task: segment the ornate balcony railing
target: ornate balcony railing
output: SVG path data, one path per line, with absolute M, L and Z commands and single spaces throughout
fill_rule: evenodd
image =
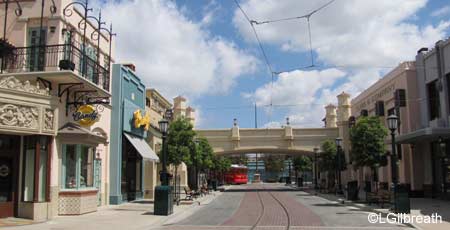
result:
M 3 57 L 1 68 L 2 73 L 17 73 L 30 72 L 47 71 L 70 70 L 76 72 L 80 76 L 95 84 L 104 90 L 109 91 L 110 85 L 110 74 L 109 67 L 105 68 L 99 64 L 99 62 L 88 56 L 83 54 L 82 50 L 70 44 L 64 45 L 52 45 L 40 46 L 22 47 L 14 48 L 12 52 L 4 58 Z

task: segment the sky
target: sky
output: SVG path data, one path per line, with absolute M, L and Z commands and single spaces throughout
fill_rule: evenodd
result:
M 138 74 L 149 88 L 155 88 L 170 100 L 179 95 L 186 97 L 197 113 L 197 129 L 231 128 L 235 117 L 240 127 L 281 127 L 288 116 L 292 126 L 299 127 L 322 127 L 326 104 L 337 102 L 336 96 L 344 91 L 354 97 L 403 61 L 414 60 L 417 50 L 422 47 L 432 47 L 438 40 L 448 38 L 450 31 L 450 6 L 448 0 L 343 0 L 286 0 L 236 0 L 248 18 L 259 22 L 306 15 L 330 3 L 309 17 L 310 31 L 306 18 L 262 24 L 253 24 L 260 41 L 260 47 L 250 24 L 234 0 L 95 0 L 94 6 L 101 9 L 108 22 L 112 22 L 114 31 L 118 34 L 115 41 L 115 58 L 117 62 L 134 62 Z M 266 56 L 261 52 L 261 45 Z M 306 68 L 313 63 L 314 67 Z

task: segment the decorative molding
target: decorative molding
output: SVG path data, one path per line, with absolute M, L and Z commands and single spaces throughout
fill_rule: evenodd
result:
M 39 84 L 37 81 L 36 85 L 33 85 L 27 80 L 23 82 L 13 76 L 7 76 L 9 77 L 4 77 L 0 79 L 0 88 L 5 89 L 15 90 L 34 94 L 49 96 L 50 94 L 49 90 L 48 88 L 44 89 L 41 89 Z
M 0 125 L 14 127 L 24 128 L 39 129 L 39 108 L 30 106 L 17 105 L 6 103 L 0 103 Z
M 45 109 L 44 114 L 44 130 L 54 130 L 54 117 L 55 115 L 53 110 L 49 109 Z

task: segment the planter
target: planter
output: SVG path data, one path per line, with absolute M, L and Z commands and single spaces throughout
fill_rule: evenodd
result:
M 71 62 L 73 61 L 67 60 L 60 60 L 59 64 L 59 68 L 62 70 L 70 70 L 74 71 L 75 69 L 75 63 Z
M 4 39 L 0 39 L 0 58 L 5 58 L 13 55 L 16 48 L 15 46 L 10 43 L 6 40 Z

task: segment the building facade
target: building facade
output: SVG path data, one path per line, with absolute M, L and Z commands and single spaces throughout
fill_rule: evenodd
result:
M 418 128 L 416 122 L 420 119 L 419 114 L 419 96 L 417 88 L 416 71 L 415 62 L 404 62 L 360 94 L 351 100 L 351 116 L 357 120 L 359 116 L 378 116 L 387 129 L 387 117 L 392 114 L 396 114 L 399 118 L 399 128 L 395 135 L 402 135 Z M 420 160 L 418 160 L 417 155 L 412 153 L 411 146 L 398 144 L 396 148 L 398 157 L 398 173 L 399 183 L 407 184 L 411 187 L 411 196 L 421 196 L 423 182 L 418 174 L 422 167 Z M 350 165 L 345 173 L 345 180 L 358 180 L 359 184 L 364 184 L 365 181 L 374 181 L 374 176 L 369 168 L 358 169 L 355 173 Z M 392 182 L 391 167 L 390 157 L 388 157 L 388 166 L 380 167 L 376 175 L 379 182 L 389 184 Z M 387 156 L 392 152 L 390 135 L 385 139 Z M 349 156 L 350 141 L 344 148 Z
M 418 94 L 419 98 L 418 102 L 419 110 L 416 112 L 421 115 L 415 122 L 415 126 L 408 132 L 403 133 L 397 138 L 397 142 L 403 146 L 410 146 L 413 155 L 418 159 L 414 161 L 419 163 L 421 167 L 414 167 L 414 177 L 417 182 L 412 184 L 423 192 L 424 197 L 429 197 L 446 199 L 450 199 L 450 148 L 449 144 L 450 132 L 450 39 L 443 41 L 438 41 L 433 49 L 429 51 L 425 48 L 420 49 L 416 57 Z
M 71 6 L 67 8 L 74 13 L 69 16 L 64 14 L 64 8 L 72 1 L 66 0 L 55 0 L 55 5 L 49 3 L 45 7 L 41 18 L 41 1 L 20 1 L 21 14 L 13 14 L 18 4 L 11 4 L 7 13 L 1 6 L 0 15 L 8 18 L 3 37 L 2 44 L 7 44 L 8 49 L 2 50 L 1 61 L 0 89 L 0 218 L 13 216 L 38 220 L 45 220 L 57 215 L 74 215 L 97 211 L 97 206 L 108 204 L 108 182 L 109 131 L 111 111 L 110 100 L 110 68 L 112 44 L 109 36 L 99 33 L 97 42 L 85 35 L 77 26 L 83 14 Z M 91 23 L 87 23 L 86 34 L 93 33 L 97 28 Z
M 120 64 L 114 64 L 112 74 L 112 104 L 113 108 L 111 118 L 111 141 L 110 145 L 111 151 L 110 160 L 111 164 L 110 179 L 110 204 L 119 204 L 126 201 L 131 201 L 144 198 L 144 183 L 145 161 L 157 161 L 160 159 L 145 140 L 151 125 L 150 114 L 146 109 L 146 90 L 144 85 L 134 71 L 135 67 L 131 64 L 124 65 Z

